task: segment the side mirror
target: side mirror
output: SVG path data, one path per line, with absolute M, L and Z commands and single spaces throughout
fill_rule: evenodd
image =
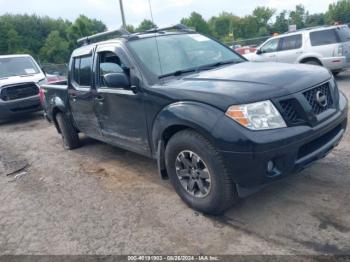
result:
M 130 84 L 129 77 L 124 73 L 110 73 L 103 76 L 106 86 L 112 88 L 122 88 L 126 89 L 130 88 Z
M 261 55 L 263 52 L 262 53 L 261 49 L 257 49 L 256 53 L 257 55 Z

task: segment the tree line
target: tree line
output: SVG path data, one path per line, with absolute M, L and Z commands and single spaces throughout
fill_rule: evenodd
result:
M 0 17 L 0 54 L 5 54 L 28 53 L 32 55 L 42 63 L 67 63 L 72 50 L 76 47 L 76 42 L 79 38 L 107 30 L 106 25 L 101 21 L 81 15 L 73 22 L 61 19 L 56 19 L 34 15 L 15 15 L 7 14 Z M 339 0 L 338 2 L 331 4 L 326 12 L 322 13 L 310 14 L 303 5 L 297 5 L 294 10 L 285 10 L 279 13 L 274 9 L 266 7 L 258 7 L 249 15 L 241 17 L 229 12 L 224 12 L 207 20 L 200 14 L 196 12 L 192 12 L 190 16 L 183 18 L 180 22 L 194 29 L 199 32 L 216 38 L 225 43 L 231 43 L 235 40 L 250 38 L 269 36 L 275 33 L 282 33 L 288 31 L 289 25 L 295 24 L 299 28 L 309 27 L 327 24 L 342 23 L 350 23 L 350 0 Z M 132 33 L 144 31 L 156 27 L 152 21 L 145 19 L 136 27 L 127 24 L 127 30 Z

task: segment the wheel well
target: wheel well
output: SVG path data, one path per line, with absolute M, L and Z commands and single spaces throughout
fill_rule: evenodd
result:
M 161 138 L 164 144 L 164 148 L 166 148 L 167 144 L 171 137 L 175 135 L 177 133 L 184 130 L 191 130 L 199 134 L 205 138 L 209 141 L 214 144 L 212 137 L 211 137 L 206 133 L 202 130 L 199 130 L 189 126 L 183 125 L 174 125 L 169 127 L 164 130 Z
M 167 144 L 171 137 L 176 133 L 183 130 L 188 129 L 193 129 L 189 127 L 184 125 L 173 125 L 175 126 L 171 126 L 165 129 L 162 135 L 162 139 L 164 143 L 164 147 L 166 147 Z
M 305 58 L 300 61 L 300 63 L 306 63 L 310 61 L 314 61 L 321 65 L 322 65 L 321 61 L 317 58 L 313 57 L 307 57 L 309 58 Z

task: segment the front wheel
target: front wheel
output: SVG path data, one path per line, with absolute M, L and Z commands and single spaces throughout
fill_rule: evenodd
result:
M 227 171 L 219 154 L 210 142 L 202 136 L 195 132 L 190 130 L 186 130 L 178 133 L 173 136 L 167 144 L 165 154 L 167 171 L 171 181 L 176 191 L 185 203 L 194 209 L 207 214 L 212 214 L 216 215 L 220 214 L 229 208 L 233 203 L 237 201 L 238 197 L 235 187 Z

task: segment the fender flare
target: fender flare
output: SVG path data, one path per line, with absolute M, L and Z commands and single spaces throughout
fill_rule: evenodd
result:
M 155 118 L 152 125 L 151 140 L 152 151 L 155 159 L 157 158 L 159 175 L 163 178 L 167 178 L 165 167 L 165 163 L 164 154 L 167 142 L 173 134 L 184 129 L 192 129 L 205 137 L 215 145 L 215 142 L 212 135 L 212 131 L 220 117 L 224 114 L 221 110 L 209 105 L 197 102 L 186 101 L 184 102 L 179 102 L 173 103 L 164 108 L 158 114 Z M 169 137 L 165 137 L 165 134 L 169 134 Z
M 52 98 L 49 103 L 49 112 L 51 112 L 51 118 L 54 123 L 57 130 L 60 134 L 60 130 L 56 119 L 56 114 L 59 112 L 61 112 L 69 116 L 70 114 L 67 108 L 67 107 L 62 99 L 56 96 Z
M 214 139 L 210 137 L 213 129 L 218 120 L 224 113 L 224 112 L 219 109 L 209 105 L 197 102 L 186 101 L 184 102 L 178 102 L 170 104 L 161 111 L 158 114 L 155 118 L 152 125 L 152 144 L 153 148 L 156 148 L 159 140 L 162 140 L 162 136 L 164 133 L 164 131 L 173 126 L 182 126 L 193 129 L 201 134 L 211 141 Z

